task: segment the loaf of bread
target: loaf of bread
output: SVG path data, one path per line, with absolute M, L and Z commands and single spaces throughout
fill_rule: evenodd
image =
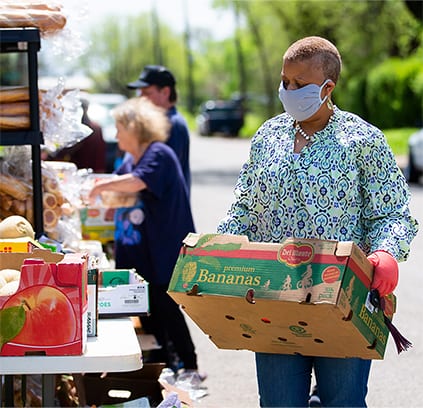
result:
M 29 196 L 32 194 L 32 187 L 16 178 L 5 174 L 0 174 L 0 192 L 8 195 L 15 199 L 21 200 L 25 200 Z
M 20 115 L 18 116 L 0 116 L 0 130 L 7 130 L 28 129 L 30 126 L 30 120 L 29 116 Z
M 19 3 L 15 0 L 3 0 L 0 4 L 0 9 L 6 8 L 19 9 L 37 9 L 41 10 L 60 11 L 62 7 L 58 4 L 53 3 L 55 2 L 38 1 L 24 0 L 20 0 Z
M 0 14 L 0 27 L 3 28 L 28 27 L 35 27 L 44 33 L 52 33 L 63 29 L 66 23 L 66 18 L 60 11 L 56 11 L 35 9 L 3 8 L 2 8 Z
M 29 117 L 30 110 L 29 106 L 29 102 L 12 102 L 8 103 L 0 103 L 0 116 L 10 117 L 11 116 L 27 116 Z
M 3 104 L 12 102 L 16 102 L 29 101 L 30 98 L 29 93 L 29 87 L 25 86 L 2 86 L 0 89 L 0 103 Z

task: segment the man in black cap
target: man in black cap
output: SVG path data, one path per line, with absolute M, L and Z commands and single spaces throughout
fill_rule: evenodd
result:
M 182 115 L 176 109 L 177 96 L 176 87 L 176 81 L 172 73 L 166 67 L 158 65 L 146 65 L 137 80 L 127 84 L 127 88 L 139 91 L 139 96 L 144 96 L 149 99 L 156 105 L 166 109 L 171 125 L 170 133 L 167 143 L 175 152 L 181 164 L 182 169 L 187 186 L 188 194 L 190 193 L 191 179 L 189 160 L 189 150 L 190 144 L 188 127 L 186 122 Z

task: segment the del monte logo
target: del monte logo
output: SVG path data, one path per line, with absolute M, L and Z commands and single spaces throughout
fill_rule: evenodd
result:
M 314 254 L 314 250 L 313 246 L 309 244 L 299 243 L 289 243 L 281 248 L 278 253 L 278 260 L 283 263 L 285 263 L 290 266 L 296 266 L 307 263 L 310 263 L 312 259 Z

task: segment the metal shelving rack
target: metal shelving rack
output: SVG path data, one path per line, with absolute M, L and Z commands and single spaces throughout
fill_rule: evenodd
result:
M 19 28 L 3 29 L 0 29 L 0 49 L 1 53 L 27 53 L 27 59 L 28 83 L 30 99 L 29 103 L 30 107 L 30 130 L 2 131 L 0 134 L 0 145 L 31 145 L 32 153 L 33 198 L 34 225 L 33 225 L 36 237 L 39 238 L 43 233 L 43 212 L 42 189 L 41 162 L 41 146 L 44 142 L 43 136 L 40 130 L 39 119 L 38 67 L 37 53 L 40 49 L 40 34 L 38 28 Z

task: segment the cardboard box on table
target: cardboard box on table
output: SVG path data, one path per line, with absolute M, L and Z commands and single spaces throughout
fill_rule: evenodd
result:
M 87 258 L 85 254 L 65 254 L 53 253 L 47 250 L 36 249 L 31 253 L 0 253 L 0 261 L 1 269 L 13 269 L 20 270 L 21 274 L 18 288 L 16 292 L 8 296 L 0 296 L 0 309 L 1 331 L 0 356 L 47 355 L 81 355 L 85 350 L 87 334 Z M 20 340 L 25 333 L 24 340 Z M 31 329 L 30 323 L 34 323 Z
M 99 240 L 103 245 L 114 240 L 114 235 L 115 229 L 114 218 L 115 208 L 108 208 L 97 206 L 99 207 L 84 207 L 79 209 L 79 212 L 81 224 L 81 233 L 84 240 Z
M 338 357 L 359 357 L 367 359 L 383 359 L 389 332 L 384 322 L 383 312 L 372 307 L 368 299 L 373 268 L 362 251 L 352 242 L 297 239 L 289 239 L 279 244 L 249 242 L 246 236 L 210 234 L 189 234 L 184 241 L 168 290 L 170 295 L 220 349 L 245 349 L 258 352 Z M 391 318 L 395 310 L 395 296 L 386 297 L 385 314 Z
M 99 317 L 130 316 L 145 314 L 149 313 L 149 301 L 148 282 L 135 272 L 135 269 L 99 269 L 99 279 L 100 285 L 98 289 L 98 309 Z M 107 277 L 103 279 L 103 275 Z M 123 284 L 121 282 L 128 282 Z M 124 277 L 126 280 L 122 280 Z
M 39 242 L 29 237 L 23 237 L 19 238 L 6 238 L 0 239 L 0 253 L 28 252 L 31 252 L 38 248 L 38 249 L 42 249 L 43 247 Z M 4 268 L 1 265 L 0 263 L 0 268 Z

